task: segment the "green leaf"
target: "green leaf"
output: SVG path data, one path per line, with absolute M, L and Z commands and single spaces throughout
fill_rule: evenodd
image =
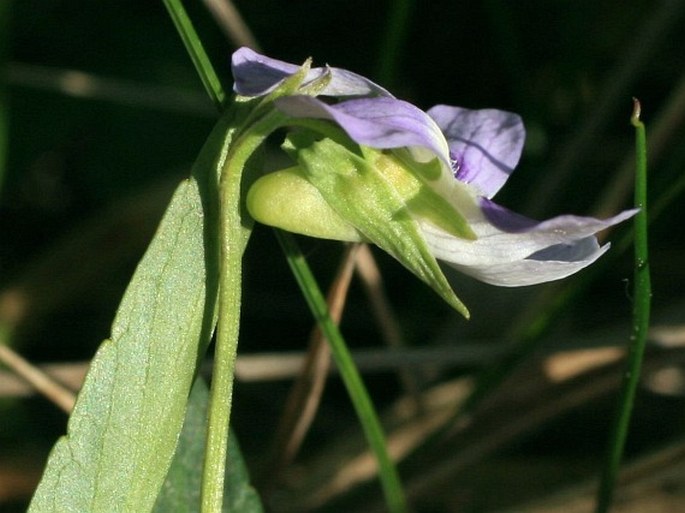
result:
M 154 513 L 200 513 L 200 487 L 202 474 L 201 469 L 204 458 L 204 451 L 206 442 L 207 414 L 209 395 L 205 382 L 201 379 L 197 379 L 191 392 L 183 428 L 172 464 L 154 509 Z M 224 513 L 261 513 L 263 509 L 258 495 L 250 485 L 247 471 L 236 438 L 231 434 L 229 438 L 229 461 L 226 485 L 226 499 L 223 506 Z
M 325 200 L 341 218 L 352 225 L 366 238 L 390 254 L 433 289 L 449 304 L 467 318 L 468 310 L 454 293 L 442 272 L 435 258 L 429 250 L 404 194 L 383 175 L 383 171 L 343 146 L 329 139 L 325 139 L 300 148 L 297 154 L 300 164 L 309 180 L 319 191 Z
M 205 286 L 202 211 L 197 184 L 188 180 L 177 189 L 156 236 L 139 266 L 125 295 L 112 329 L 112 340 L 105 341 L 96 354 L 68 425 L 67 436 L 60 439 L 51 453 L 45 473 L 31 504 L 29 512 L 133 512 L 150 511 L 174 451 L 199 350 L 206 343 L 209 329 L 201 336 L 207 300 Z
M 199 358 L 203 356 L 214 328 L 217 287 L 217 174 L 231 140 L 237 116 L 244 116 L 248 106 L 237 106 L 222 117 L 205 144 L 193 169 L 193 177 L 178 186 L 156 234 L 132 278 L 113 323 L 111 340 L 105 341 L 96 353 L 68 424 L 67 435 L 59 440 L 52 451 L 44 474 L 29 509 L 30 513 L 60 512 L 91 513 L 141 513 L 151 511 L 172 459 L 185 414 L 185 408 Z
M 249 483 L 249 477 L 238 442 L 233 432 L 229 432 L 229 437 L 228 460 L 226 482 L 226 500 L 224 501 L 223 510 L 226 513 L 262 513 L 263 509 L 260 498 L 255 490 Z

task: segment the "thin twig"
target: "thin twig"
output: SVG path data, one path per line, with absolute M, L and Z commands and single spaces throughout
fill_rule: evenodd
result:
M 107 101 L 117 104 L 166 112 L 177 112 L 183 114 L 216 119 L 216 111 L 212 107 L 205 94 L 167 86 L 137 82 L 101 76 L 79 70 L 51 67 L 12 62 L 7 67 L 7 80 L 12 85 L 54 92 L 68 96 L 90 100 Z
M 399 475 L 396 466 L 389 453 L 384 431 L 364 383 L 351 355 L 346 342 L 337 326 L 330 317 L 327 304 L 302 253 L 293 237 L 288 233 L 277 230 L 276 234 L 285 253 L 290 267 L 314 317 L 323 331 L 330 346 L 332 356 L 335 361 L 369 446 L 374 454 L 378 471 L 378 476 L 386 503 L 387 510 L 393 513 L 406 513 L 408 509 Z
M 396 349 L 406 346 L 400 325 L 395 312 L 384 290 L 382 277 L 378 266 L 368 245 L 364 244 L 358 253 L 355 262 L 357 271 L 363 284 L 370 302 L 375 318 L 379 325 L 381 335 L 386 345 L 391 348 Z M 405 390 L 414 400 L 417 411 L 421 411 L 420 378 L 416 370 L 412 370 L 407 366 L 399 370 L 399 376 Z
M 507 347 L 490 340 L 464 341 L 464 343 L 453 347 L 406 348 L 390 351 L 383 349 L 358 349 L 353 352 L 353 359 L 363 374 L 386 373 L 404 367 L 427 367 L 444 370 L 453 367 L 464 367 L 483 366 L 507 353 Z M 306 353 L 299 351 L 239 355 L 236 365 L 236 378 L 242 382 L 264 382 L 293 379 L 298 376 L 305 362 Z M 73 390 L 79 390 L 90 362 L 45 363 L 37 366 L 44 373 L 57 378 Z M 610 348 L 618 348 L 618 343 L 612 345 L 604 334 L 580 339 L 557 339 L 558 344 L 545 348 L 541 354 L 555 354 L 561 351 L 605 351 Z M 650 328 L 650 344 L 667 349 L 685 347 L 685 325 L 662 325 Z M 35 391 L 13 373 L 0 370 L 0 397 L 19 397 L 29 395 Z M 203 373 L 209 377 L 213 362 L 209 361 L 202 367 Z M 338 372 L 333 366 L 328 372 L 334 375 Z
M 31 387 L 43 395 L 69 415 L 73 408 L 75 401 L 75 394 L 71 391 L 54 380 L 40 369 L 36 367 L 15 352 L 9 347 L 0 341 L 0 361 L 28 383 Z
M 212 101 L 220 113 L 223 109 L 226 99 L 226 95 L 219 78 L 203 46 L 202 42 L 194 28 L 190 19 L 180 0 L 162 0 L 182 40 L 206 91 Z
M 260 51 L 260 46 L 252 32 L 231 0 L 204 0 L 205 5 L 214 17 L 217 23 L 226 35 L 236 47 L 246 46 L 256 51 Z

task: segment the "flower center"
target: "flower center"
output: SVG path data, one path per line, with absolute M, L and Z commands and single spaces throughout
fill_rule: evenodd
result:
M 460 156 L 451 151 L 449 152 L 450 164 L 455 178 L 459 179 L 460 172 L 462 171 L 462 164 Z

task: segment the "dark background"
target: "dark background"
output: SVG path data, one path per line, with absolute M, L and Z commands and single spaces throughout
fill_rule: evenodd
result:
M 108 332 L 117 304 L 175 185 L 189 173 L 189 168 L 217 117 L 161 1 L 1 0 L 0 18 L 0 200 L 0 329 L 12 328 L 11 346 L 34 363 L 87 361 Z M 609 216 L 631 205 L 631 187 L 623 193 L 615 181 L 633 154 L 632 96 L 640 98 L 650 138 L 650 202 L 654 209 L 651 238 L 655 325 L 682 326 L 685 321 L 683 288 L 685 137 L 685 89 L 683 1 L 553 1 L 415 2 L 405 37 L 391 54 L 380 54 L 392 1 L 273 1 L 235 2 L 266 55 L 297 63 L 312 55 L 318 65 L 326 63 L 378 79 L 382 60 L 396 59 L 396 70 L 381 83 L 398 96 L 426 109 L 438 103 L 511 110 L 522 114 L 529 136 L 520 166 L 496 200 L 520 213 L 540 218 L 566 213 Z M 463 320 L 395 262 L 376 251 L 388 293 L 410 347 L 475 347 L 502 342 L 526 307 L 578 280 L 589 282 L 555 318 L 536 348 L 548 352 L 564 342 L 568 347 L 625 344 L 630 328 L 631 251 L 617 243 L 592 274 L 587 271 L 556 285 L 512 290 L 483 285 L 447 270 L 456 292 L 472 311 L 472 321 Z M 543 493 L 539 490 L 523 492 L 507 470 L 512 462 L 566 469 L 560 482 L 594 476 L 613 407 L 613 395 L 588 403 L 531 429 L 499 450 L 496 463 L 484 456 L 471 475 L 485 476 L 471 487 L 469 479 L 438 483 L 419 511 L 486 511 Z M 270 230 L 258 226 L 247 254 L 241 353 L 304 350 L 312 320 Z M 65 428 L 66 417 L 43 398 L 0 396 L 0 511 L 22 511 L 35 485 L 50 447 Z M 290 382 L 238 383 L 233 422 L 250 466 L 257 472 Z M 680 441 L 683 425 L 682 387 L 672 386 L 666 394 L 643 388 L 629 451 L 634 456 Z M 305 480 L 308 459 L 331 450 L 337 440 L 359 434 L 342 385 L 334 377 L 302 455 L 299 480 Z M 383 348 L 362 287 L 355 281 L 342 327 L 352 348 Z M 227 90 L 231 83 L 229 63 L 232 46 L 201 2 L 185 3 Z M 343 248 L 337 243 L 300 239 L 321 284 L 329 283 Z M 366 376 L 373 398 L 383 410 L 404 392 L 394 372 L 375 372 Z M 490 367 L 492 359 L 473 364 L 434 367 L 422 374 L 424 388 Z M 80 78 L 70 71 L 87 73 L 102 80 L 100 89 L 73 94 Z M 27 299 L 18 315 L 12 308 L 12 294 L 20 289 Z M 608 235 L 613 242 L 628 237 L 628 223 Z M 422 472 L 423 460 L 416 460 L 404 472 L 410 476 Z M 377 489 L 370 486 L 366 492 L 377 500 Z

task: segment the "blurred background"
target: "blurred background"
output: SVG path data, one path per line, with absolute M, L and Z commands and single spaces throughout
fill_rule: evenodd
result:
M 566 213 L 606 217 L 631 206 L 634 136 L 630 121 L 633 96 L 640 99 L 649 138 L 653 328 L 627 452 L 627 472 L 617 511 L 685 511 L 685 293 L 685 203 L 682 199 L 685 185 L 685 1 L 487 0 L 481 2 L 247 1 L 204 0 L 185 4 L 226 89 L 231 89 L 230 55 L 240 42 L 257 45 L 266 55 L 298 64 L 311 55 L 315 62 L 349 69 L 379 81 L 396 95 L 426 109 L 438 103 L 515 111 L 523 117 L 528 136 L 521 164 L 496 201 L 518 212 L 540 219 Z M 76 390 L 90 358 L 107 335 L 118 303 L 176 185 L 183 179 L 217 118 L 162 2 L 123 0 L 0 0 L 0 341 Z M 519 289 L 499 289 L 446 270 L 456 292 L 472 311 L 466 322 L 390 258 L 373 251 L 383 282 L 379 284 L 360 271 L 351 286 L 341 325 L 384 421 L 416 512 L 591 511 L 592 495 L 616 401 L 621 354 L 629 339 L 632 284 L 631 228 L 627 223 L 602 236 L 614 246 L 599 264 L 559 283 Z M 281 465 L 274 465 L 274 434 L 307 347 L 312 321 L 271 230 L 258 226 L 247 253 L 243 321 L 233 423 L 250 469 L 269 511 L 382 511 L 381 493 L 371 475 L 363 438 L 341 382 L 332 374 L 300 451 Z M 65 431 L 67 415 L 0 366 L 0 513 L 25 510 L 53 442 Z M 323 287 L 332 281 L 345 249 L 339 243 L 299 239 Z M 250 33 L 236 31 L 221 13 L 237 9 Z M 374 305 L 379 295 L 386 298 L 384 315 Z

